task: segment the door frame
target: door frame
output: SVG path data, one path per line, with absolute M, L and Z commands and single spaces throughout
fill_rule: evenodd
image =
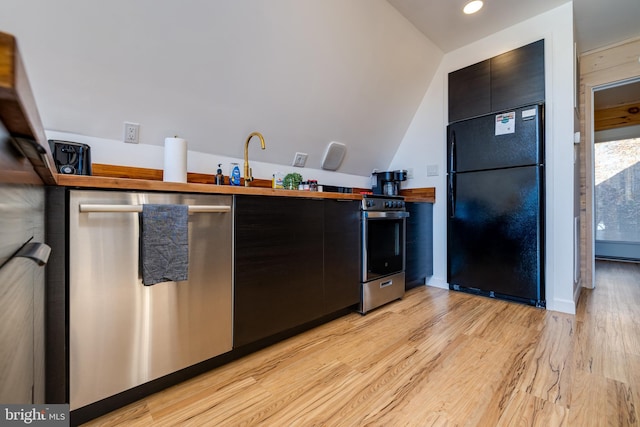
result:
M 580 217 L 581 227 L 580 243 L 582 247 L 581 271 L 582 285 L 587 288 L 595 288 L 595 262 L 594 195 L 595 191 L 594 176 L 594 152 L 593 105 L 594 90 L 618 82 L 622 82 L 636 78 L 640 76 L 640 38 L 633 38 L 614 45 L 584 53 L 579 57 L 580 83 L 580 122 L 581 142 L 580 147 L 581 169 L 581 193 L 580 197 L 581 207 Z

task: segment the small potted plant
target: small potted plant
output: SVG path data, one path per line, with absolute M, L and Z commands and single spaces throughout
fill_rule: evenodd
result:
M 297 190 L 298 188 L 299 183 L 302 182 L 302 176 L 298 173 L 289 173 L 284 177 L 283 182 L 283 187 L 284 189 L 293 190 Z

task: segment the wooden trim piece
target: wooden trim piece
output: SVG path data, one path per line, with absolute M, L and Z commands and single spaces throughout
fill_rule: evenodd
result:
M 52 168 L 53 160 L 35 102 L 19 52 L 16 40 L 12 35 L 0 32 L 0 120 L 11 136 L 19 139 L 28 139 L 36 142 L 43 149 L 43 154 L 39 154 L 34 150 L 30 150 L 26 147 L 20 151 L 29 159 L 37 174 L 45 184 L 56 184 L 56 174 Z
M 159 181 L 163 181 L 163 171 L 159 169 L 144 168 L 102 164 L 97 163 L 92 165 L 92 172 L 93 176 L 109 177 L 114 178 L 137 179 Z M 207 174 L 187 172 L 187 183 L 213 184 L 215 181 L 215 176 L 211 174 Z M 267 188 L 271 188 L 272 184 L 271 180 L 255 179 L 252 183 L 251 187 Z M 228 176 L 225 176 L 225 185 L 229 184 Z M 241 179 L 241 185 L 244 185 L 244 179 Z
M 404 189 L 399 192 L 401 196 L 405 197 L 405 201 L 410 202 L 424 202 L 435 203 L 435 187 L 428 187 L 426 188 L 420 188 Z
M 116 178 L 139 179 L 162 181 L 163 177 L 162 170 L 145 168 L 112 165 L 93 163 L 92 166 L 92 174 L 96 176 Z

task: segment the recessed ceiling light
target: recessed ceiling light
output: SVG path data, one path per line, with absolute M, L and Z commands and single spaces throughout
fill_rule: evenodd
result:
M 473 0 L 466 4 L 463 10 L 464 14 L 471 14 L 475 13 L 481 9 L 483 5 L 483 2 L 479 0 Z

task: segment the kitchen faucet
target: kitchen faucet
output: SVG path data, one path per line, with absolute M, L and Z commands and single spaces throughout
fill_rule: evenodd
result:
M 252 171 L 249 166 L 248 153 L 248 149 L 249 143 L 252 137 L 255 136 L 259 137 L 261 144 L 262 151 L 265 149 L 265 143 L 264 138 L 262 134 L 258 132 L 252 132 L 248 137 L 245 143 L 244 156 L 244 180 L 245 186 L 249 186 L 251 181 L 253 181 Z

